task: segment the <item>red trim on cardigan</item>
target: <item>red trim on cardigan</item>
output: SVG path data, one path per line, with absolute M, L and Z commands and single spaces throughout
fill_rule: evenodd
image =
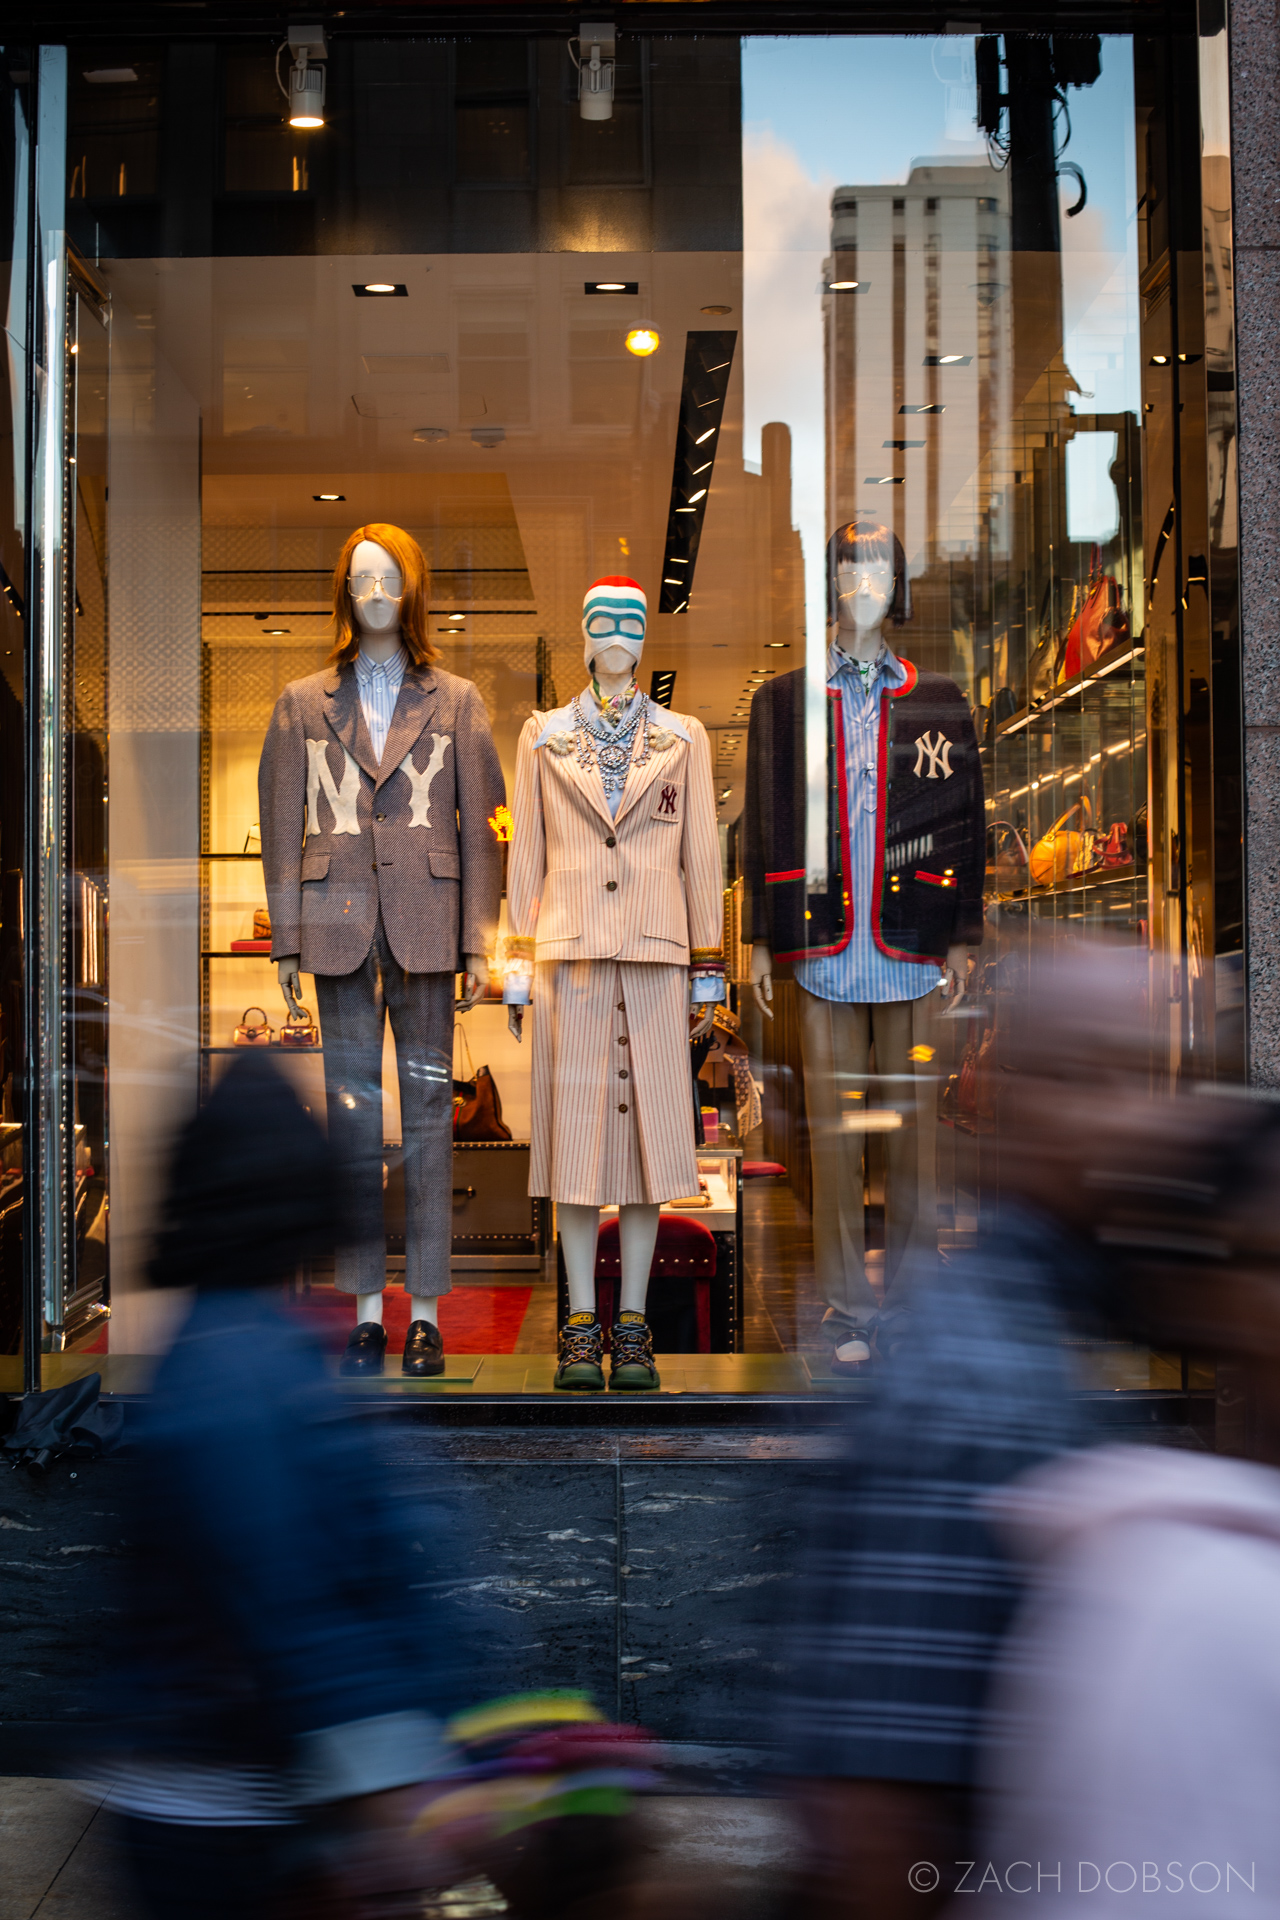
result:
M 840 817 L 841 847 L 845 880 L 843 898 L 847 919 L 847 932 L 840 942 L 826 947 L 796 950 L 776 955 L 777 959 L 791 962 L 811 958 L 828 957 L 844 950 L 851 941 L 854 929 L 851 896 L 849 890 L 851 878 L 851 852 L 842 697 L 839 689 L 827 688 L 828 700 L 834 703 L 837 742 L 839 749 L 837 756 L 838 797 Z
M 905 660 L 900 663 L 908 670 L 908 680 L 901 688 L 882 692 L 878 753 L 877 808 L 876 820 L 877 846 L 873 880 L 871 930 L 874 943 L 888 957 L 917 964 L 940 965 L 934 956 L 908 953 L 892 947 L 883 938 L 881 919 L 885 856 L 887 797 L 887 758 L 889 723 L 889 699 L 897 694 L 908 693 L 919 679 L 913 664 Z
M 805 868 L 801 867 L 790 870 L 770 872 L 766 871 L 765 876 L 765 884 L 773 884 L 791 881 L 804 877 Z

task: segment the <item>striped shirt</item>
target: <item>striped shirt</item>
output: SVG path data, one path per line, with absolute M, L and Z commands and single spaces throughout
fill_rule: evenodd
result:
M 795 979 L 806 991 L 824 1000 L 864 1004 L 910 1001 L 924 996 L 940 983 L 938 965 L 894 959 L 877 948 L 872 932 L 872 903 L 877 850 L 877 806 L 879 787 L 879 723 L 882 690 L 903 685 L 907 671 L 886 644 L 866 675 L 834 642 L 828 650 L 828 688 L 840 692 L 843 712 L 843 739 L 849 814 L 850 890 L 853 932 L 846 946 L 837 953 L 807 958 L 794 964 Z
M 401 646 L 390 660 L 381 663 L 370 660 L 362 650 L 356 658 L 355 671 L 363 713 L 375 757 L 380 762 L 408 662 L 406 651 Z

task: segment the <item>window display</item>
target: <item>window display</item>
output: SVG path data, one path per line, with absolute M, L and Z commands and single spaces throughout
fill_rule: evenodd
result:
M 611 116 L 580 113 L 579 72 L 567 37 L 366 31 L 357 15 L 327 22 L 324 124 L 287 125 L 270 52 L 214 32 L 180 58 L 130 44 L 40 49 L 40 138 L 18 168 L 45 208 L 22 254 L 55 353 L 15 363 L 12 528 L 0 557 L 0 621 L 25 618 L 3 583 L 53 581 L 10 663 L 39 663 L 40 724 L 15 719 L 32 761 L 0 817 L 4 839 L 4 1341 L 142 1371 L 173 1311 L 144 1282 L 168 1150 L 193 1105 L 208 1099 L 234 1048 L 271 1048 L 307 1106 L 328 1118 L 354 1193 L 358 1237 L 331 1268 L 299 1264 L 289 1310 L 310 1318 L 351 1392 L 856 1394 L 908 1325 L 915 1253 L 971 1246 L 985 1217 L 1000 1213 L 994 1118 L 1034 934 L 1053 952 L 1107 931 L 1143 957 L 1152 1079 L 1216 1078 L 1240 1071 L 1243 961 L 1237 532 L 1226 135 L 1202 165 L 1195 116 L 1205 43 L 1173 22 L 1165 32 L 614 32 Z M 1114 1386 L 1181 1381 L 1183 1362 L 1116 1342 L 1084 1363 Z M 21 1294 L 29 1208 L 64 1197 Z M 66 404 L 37 402 L 34 368 L 52 367 Z

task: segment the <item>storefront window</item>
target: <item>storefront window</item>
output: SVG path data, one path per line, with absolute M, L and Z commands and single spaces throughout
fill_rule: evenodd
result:
M 325 50 L 324 124 L 286 124 L 283 82 L 293 54 L 249 42 L 72 48 L 42 84 L 66 208 L 61 338 L 68 406 L 13 472 L 54 460 L 65 482 L 66 606 L 43 623 L 61 638 L 60 753 L 42 766 L 66 876 L 59 1053 L 36 1049 L 64 1152 L 73 1230 L 48 1255 L 37 1339 L 53 1355 L 104 1352 L 124 1370 L 163 1344 L 171 1304 L 144 1285 L 153 1214 L 172 1130 L 247 1044 L 267 1044 L 318 1118 L 357 1074 L 336 982 L 385 935 L 392 964 L 415 980 L 447 970 L 409 920 L 453 915 L 445 942 L 464 998 L 467 902 L 491 885 L 482 999 L 454 1022 L 455 1140 L 446 1211 L 425 1147 L 406 1000 L 383 1039 L 378 1189 L 392 1354 L 421 1304 L 414 1274 L 453 1275 L 438 1311 L 445 1370 L 412 1391 L 551 1392 L 559 1325 L 579 1305 L 585 1228 L 577 1215 L 606 1203 L 595 1299 L 619 1312 L 636 1293 L 605 1186 L 629 1209 L 662 1203 L 647 1310 L 664 1388 L 744 1393 L 854 1390 L 909 1249 L 972 1242 L 984 1207 L 1000 1205 L 991 1131 L 1003 1036 L 1016 1019 L 1030 939 L 1107 932 L 1148 956 L 1152 1075 L 1240 1073 L 1240 911 L 1235 462 L 1226 127 L 1205 139 L 1193 103 L 1222 118 L 1213 59 L 1193 39 L 949 31 L 933 37 L 618 34 L 608 113 L 592 119 L 579 103 L 591 48 L 541 36 L 335 37 Z M 625 782 L 652 783 L 686 849 L 662 882 L 675 902 L 609 949 L 598 930 L 615 908 L 530 849 L 531 807 L 558 860 L 551 771 L 569 769 L 603 846 L 627 850 Z M 371 527 L 364 572 L 429 572 L 406 691 L 391 687 L 396 763 L 384 780 L 354 668 L 331 661 L 335 570 L 352 534 Z M 292 1302 L 341 1350 L 377 1285 L 299 1269 Z M 446 844 L 396 898 L 395 859 L 417 861 L 409 813 L 389 859 L 373 843 L 392 806 L 410 809 L 419 826 L 449 750 Z M 297 829 L 299 1007 L 287 1007 L 277 975 L 284 913 L 279 807 Z M 618 966 L 618 997 L 578 1030 L 548 968 Z M 604 737 L 586 659 L 632 667 L 646 703 Z M 1125 1348 L 1096 1356 L 1099 1377 L 1119 1387 L 1177 1384 L 1183 1362 Z M 640 631 L 584 640 L 584 596 L 640 590 Z M 11 1211 L 23 1190 L 14 1037 L 23 1023 L 6 1001 L 6 1148 Z M 647 1062 L 639 1006 L 670 970 L 678 1047 Z M 616 1115 L 570 1176 L 547 1127 L 567 1138 L 570 1111 Z M 3 1331 L 19 1349 L 22 1253 L 5 1243 Z M 373 913 L 358 955 L 308 932 L 339 913 Z M 420 667 L 453 717 L 405 730 Z M 664 819 L 648 806 L 636 873 L 663 871 Z M 20 510 L 4 564 L 17 592 L 33 561 Z M 263 744 L 294 725 L 295 793 Z M 724 1011 L 687 1047 L 685 972 L 699 1019 L 721 990 Z M 444 1011 L 422 1027 L 422 1059 L 449 1061 Z M 531 1012 L 509 1018 L 510 981 L 530 981 Z M 477 691 L 475 736 L 457 682 Z

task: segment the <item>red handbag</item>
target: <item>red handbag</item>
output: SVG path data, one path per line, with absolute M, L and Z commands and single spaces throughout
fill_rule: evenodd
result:
M 1100 550 L 1095 545 L 1090 581 L 1083 604 L 1068 630 L 1059 680 L 1068 680 L 1087 670 L 1101 654 L 1128 637 L 1128 621 L 1121 604 L 1120 588 L 1113 576 L 1101 574 Z

